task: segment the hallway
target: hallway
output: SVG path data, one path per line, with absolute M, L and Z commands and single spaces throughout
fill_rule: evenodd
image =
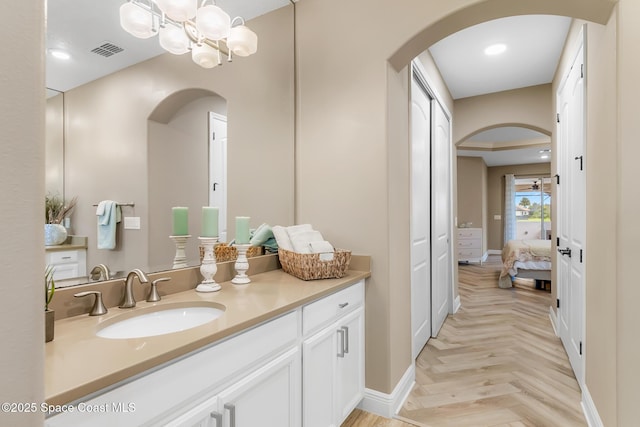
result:
M 497 282 L 500 266 L 500 256 L 491 256 L 485 265 L 459 265 L 459 290 L 462 307 L 455 316 L 448 317 L 437 339 L 431 339 L 416 360 L 416 384 L 398 417 L 417 426 L 563 426 L 587 426 L 580 404 L 580 391 L 559 338 L 555 336 L 549 319 L 550 293 L 535 289 L 526 281 L 518 281 L 515 288 L 508 290 L 497 288 Z

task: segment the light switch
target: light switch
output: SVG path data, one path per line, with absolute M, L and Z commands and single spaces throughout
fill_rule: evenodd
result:
M 499 214 L 495 215 L 494 216 L 494 220 L 501 220 L 501 215 Z
M 141 217 L 124 217 L 124 229 L 134 229 L 139 230 L 141 225 L 140 218 Z

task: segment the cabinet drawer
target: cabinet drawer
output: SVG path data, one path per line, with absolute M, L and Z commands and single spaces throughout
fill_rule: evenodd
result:
M 464 240 L 458 240 L 457 244 L 458 248 L 463 249 L 477 248 L 478 250 L 481 246 L 481 244 L 479 239 L 468 239 Z
M 71 251 L 58 251 L 50 252 L 48 258 L 48 264 L 54 264 L 73 263 L 78 262 L 79 257 L 78 256 L 78 251 L 75 250 Z
M 477 238 L 481 238 L 482 236 L 482 229 L 476 228 L 474 229 L 471 228 L 467 229 L 458 229 L 458 239 Z
M 63 280 L 68 279 L 75 278 L 80 276 L 80 269 L 78 263 L 74 263 L 72 264 L 58 264 L 54 266 L 53 275 L 53 280 Z
M 303 334 L 305 335 L 314 330 L 334 320 L 358 307 L 362 306 L 364 299 L 364 281 L 360 282 L 334 294 L 328 296 L 318 301 L 303 307 Z
M 479 249 L 459 249 L 458 252 L 458 258 L 460 259 L 475 258 L 480 258 L 481 256 L 481 249 L 477 248 Z

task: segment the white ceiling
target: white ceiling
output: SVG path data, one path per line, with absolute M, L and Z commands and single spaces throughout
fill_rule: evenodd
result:
M 433 45 L 429 49 L 452 95 L 456 99 L 541 84 L 550 83 L 554 75 L 570 23 L 570 18 L 544 15 L 531 15 L 499 19 L 474 26 L 454 34 Z M 125 0 L 47 0 L 47 33 L 46 84 L 48 88 L 65 91 L 163 53 L 156 38 L 141 40 L 130 35 L 119 27 L 119 8 Z M 241 16 L 248 20 L 289 4 L 291 0 L 215 0 L 217 4 L 232 16 Z M 489 166 L 535 162 L 537 149 L 478 151 L 460 150 L 459 154 L 482 156 Z M 510 128 L 506 130 L 497 129 L 474 138 L 493 138 L 495 142 L 505 138 L 515 141 L 529 138 L 531 130 Z M 106 42 L 122 47 L 123 51 L 107 58 L 90 51 Z M 506 44 L 508 48 L 503 55 L 488 57 L 482 52 L 486 46 L 498 42 Z M 65 49 L 72 57 L 64 62 L 51 56 L 49 49 Z
M 159 45 L 156 37 L 143 40 L 130 35 L 121 28 L 119 22 L 119 8 L 126 0 L 47 0 L 46 79 L 46 87 L 63 92 L 165 52 Z M 231 17 L 240 16 L 248 20 L 290 4 L 290 0 L 216 0 L 216 4 L 225 10 Z M 105 42 L 109 42 L 125 50 L 107 58 L 90 51 Z M 61 49 L 67 51 L 72 57 L 68 60 L 60 60 L 50 56 L 49 49 Z
M 457 99 L 531 86 L 550 83 L 556 71 L 571 21 L 568 17 L 541 15 L 526 15 L 499 19 L 480 24 L 455 33 L 433 45 L 429 49 L 453 98 Z M 482 157 L 488 166 L 500 166 L 505 165 L 550 162 L 541 156 L 540 149 L 550 149 L 549 136 L 524 128 L 505 127 L 482 132 L 462 143 L 463 146 L 483 145 L 478 142 L 491 143 L 484 151 L 458 150 L 458 156 Z M 505 44 L 507 48 L 503 54 L 492 56 L 485 55 L 484 48 L 497 43 Z M 525 141 L 537 146 L 506 150 L 508 146 L 523 146 Z M 544 147 L 538 146 L 546 141 Z

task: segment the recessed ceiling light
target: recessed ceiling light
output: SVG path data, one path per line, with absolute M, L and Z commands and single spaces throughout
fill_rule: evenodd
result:
M 70 59 L 70 57 L 69 53 L 66 52 L 61 50 L 54 49 L 50 49 L 49 52 L 53 57 L 60 59 L 66 60 Z
M 487 47 L 484 51 L 485 54 L 491 56 L 498 55 L 506 51 L 507 47 L 505 44 L 499 43 L 498 44 L 494 44 Z
M 542 155 L 541 154 L 541 159 L 547 159 L 550 157 L 546 154 Z

